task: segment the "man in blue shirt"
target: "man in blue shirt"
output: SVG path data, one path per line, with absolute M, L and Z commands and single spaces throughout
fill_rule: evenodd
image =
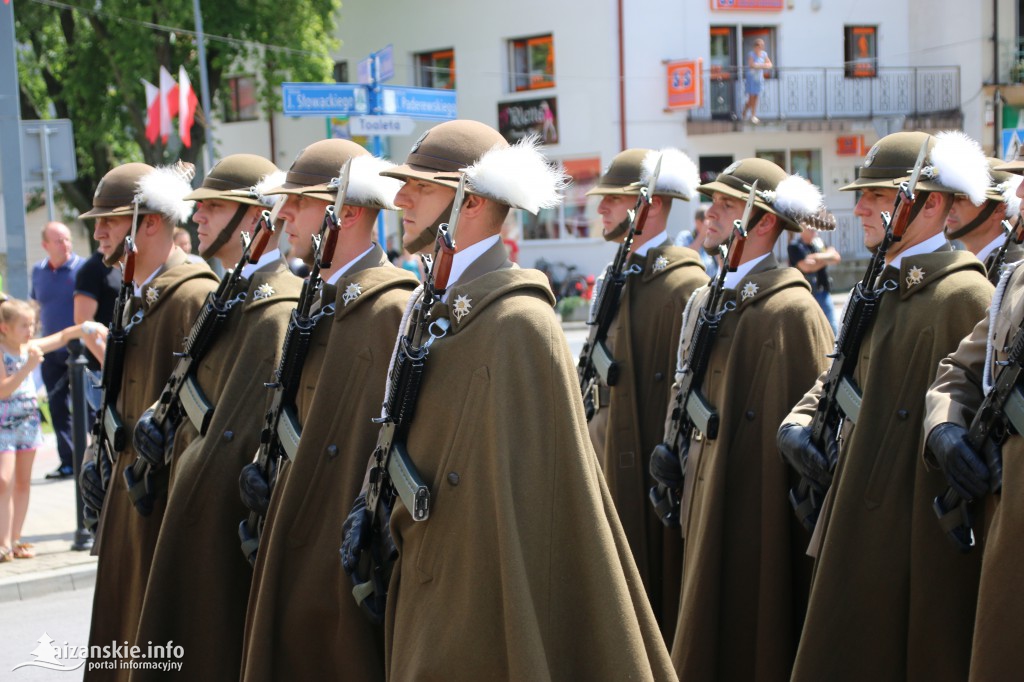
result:
M 72 252 L 71 234 L 67 226 L 58 222 L 48 222 L 42 230 L 42 245 L 48 256 L 33 267 L 31 277 L 31 297 L 39 303 L 42 334 L 48 336 L 74 324 L 74 294 L 76 273 L 82 262 L 81 258 Z M 45 355 L 40 369 L 49 397 L 50 416 L 57 439 L 60 466 L 45 478 L 64 478 L 73 476 L 72 453 L 72 428 L 67 370 L 68 349 L 62 348 Z

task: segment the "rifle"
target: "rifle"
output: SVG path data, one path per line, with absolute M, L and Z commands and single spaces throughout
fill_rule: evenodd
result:
M 1018 223 L 1015 228 L 1008 220 L 1001 221 L 1001 225 L 1006 237 L 1003 243 L 995 253 L 992 267 L 987 274 L 990 282 L 994 285 L 998 283 L 1002 268 L 1005 264 L 1008 249 L 1011 244 L 1019 245 L 1024 242 L 1024 220 L 1018 219 Z
M 831 357 L 832 361 L 823 383 L 822 391 L 811 422 L 811 440 L 829 459 L 830 473 L 838 463 L 830 457 L 826 441 L 838 435 L 843 419 L 855 423 L 860 409 L 861 393 L 853 379 L 862 343 L 873 322 L 884 293 L 895 288 L 895 282 L 885 282 L 879 285 L 878 280 L 885 266 L 885 257 L 892 244 L 900 241 L 910 222 L 911 214 L 918 197 L 915 191 L 927 151 L 927 140 L 922 145 L 909 180 L 901 183 L 892 213 L 882 211 L 881 216 L 885 229 L 882 241 L 873 255 L 861 281 L 857 283 L 846 306 L 841 330 Z M 813 530 L 823 501 L 825 490 L 819 490 L 808 478 L 801 477 L 796 488 L 790 490 L 789 499 L 802 525 L 809 530 Z
M 152 424 L 164 433 L 176 429 L 183 416 L 187 415 L 201 436 L 206 433 L 214 412 L 195 376 L 199 364 L 213 345 L 225 325 L 234 306 L 246 300 L 247 292 L 243 287 L 242 272 L 245 265 L 258 262 L 275 230 L 274 225 L 281 203 L 277 203 L 272 213 L 264 210 L 252 236 L 242 232 L 243 253 L 235 267 L 207 297 L 184 342 L 183 352 L 175 353 L 177 361 L 162 391 L 152 417 Z M 166 447 L 164 467 L 154 467 L 141 456 L 123 472 L 128 493 L 136 510 L 143 516 L 150 516 L 157 493 L 157 473 L 171 463 L 172 448 Z
M 117 456 L 126 446 L 127 436 L 123 421 L 116 406 L 122 386 L 124 363 L 128 334 L 132 326 L 142 318 L 137 313 L 126 326 L 124 319 L 134 293 L 134 275 L 136 254 L 134 235 L 138 217 L 136 204 L 132 233 L 125 237 L 124 244 L 125 260 L 122 266 L 122 281 L 114 307 L 105 350 L 103 368 L 100 383 L 101 397 L 92 430 L 96 447 L 96 461 L 98 470 L 102 473 L 105 469 L 112 472 Z M 93 531 L 100 520 L 87 505 L 84 510 L 85 526 Z
M 1006 360 L 998 363 L 1002 368 L 992 387 L 986 394 L 969 427 L 966 437 L 967 442 L 975 452 L 986 455 L 985 443 L 989 438 L 1000 447 L 1012 433 L 1024 434 L 1024 395 L 1020 386 L 1024 373 L 1024 320 L 1022 320 L 1008 348 Z M 934 498 L 933 509 L 943 530 L 956 549 L 963 554 L 968 552 L 977 544 L 973 527 L 973 502 L 960 497 L 951 487 L 947 487 L 945 493 Z M 991 471 L 993 462 L 987 462 Z
M 371 598 L 382 605 L 385 599 L 394 557 L 382 553 L 385 528 L 396 497 L 400 497 L 416 523 L 427 520 L 430 512 L 430 490 L 416 469 L 404 444 L 414 415 L 420 385 L 430 348 L 435 341 L 445 336 L 450 325 L 446 318 L 431 316 L 432 307 L 446 292 L 456 246 L 455 237 L 465 193 L 465 175 L 461 175 L 449 221 L 439 226 L 432 265 L 413 305 L 408 328 L 401 330 L 389 375 L 381 417 L 372 421 L 381 425 L 372 458 L 366 502 L 371 537 L 370 550 L 361 557 L 358 577 L 368 576 L 364 582 L 354 584 L 353 596 L 369 619 L 379 625 L 383 609 L 375 610 L 371 605 Z
M 735 301 L 724 301 L 725 279 L 727 272 L 736 271 L 742 257 L 749 222 L 756 196 L 757 186 L 756 180 L 750 188 L 742 218 L 735 221 L 727 247 L 719 246 L 718 250 L 725 266 L 720 269 L 699 312 L 686 359 L 680 368 L 669 421 L 664 442 L 656 446 L 652 458 L 673 458 L 680 461 L 681 470 L 685 476 L 688 447 L 695 431 L 700 432 L 708 441 L 717 438 L 720 422 L 718 412 L 701 393 L 712 350 L 724 316 L 736 307 Z M 660 482 L 649 490 L 649 498 L 663 524 L 669 527 L 677 527 L 680 523 L 681 488 L 672 488 Z
M 629 211 L 630 224 L 626 235 L 605 275 L 594 306 L 596 313 L 588 323 L 591 327 L 588 338 L 580 354 L 577 365 L 578 377 L 588 422 L 592 419 L 600 405 L 599 392 L 601 384 L 611 387 L 618 383 L 620 367 L 607 347 L 607 335 L 621 303 L 621 298 L 628 276 L 640 273 L 641 269 L 636 265 L 626 267 L 634 238 L 642 234 L 661 168 L 662 159 L 660 155 L 647 186 L 641 187 L 634 208 Z
M 296 308 L 292 310 L 278 367 L 274 373 L 273 381 L 265 384 L 273 393 L 270 406 L 266 413 L 255 463 L 271 490 L 282 457 L 293 460 L 298 448 L 301 432 L 295 400 L 301 383 L 301 377 L 313 332 L 320 319 L 333 313 L 334 303 L 321 300 L 321 308 L 315 313 L 311 312 L 313 305 L 322 292 L 321 270 L 331 268 L 340 228 L 339 217 L 345 201 L 351 169 L 351 158 L 342 167 L 335 204 L 326 207 L 319 233 L 312 237 L 315 256 L 309 277 L 302 286 Z M 240 522 L 238 532 L 242 552 L 250 563 L 254 566 L 265 519 L 262 514 L 252 510 L 248 517 Z

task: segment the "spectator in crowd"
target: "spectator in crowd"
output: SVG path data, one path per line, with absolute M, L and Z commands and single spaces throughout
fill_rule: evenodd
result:
M 21 533 L 28 507 L 32 466 L 36 450 L 42 442 L 39 407 L 33 370 L 45 361 L 44 354 L 61 348 L 72 339 L 80 338 L 85 330 L 93 334 L 102 329 L 94 323 L 70 327 L 41 339 L 34 338 L 37 321 L 36 309 L 28 302 L 3 296 L 0 300 L 0 399 L 0 564 L 15 559 L 27 559 L 35 556 L 32 545 L 21 541 Z
M 749 110 L 751 123 L 756 125 L 760 123 L 757 113 L 758 100 L 763 88 L 765 70 L 771 69 L 773 65 L 767 53 L 764 40 L 759 38 L 754 41 L 753 48 L 747 55 L 745 75 L 745 91 L 748 97 L 742 112 L 742 117 L 745 121 Z
M 74 294 L 76 274 L 84 260 L 72 252 L 71 234 L 67 226 L 59 222 L 48 222 L 42 230 L 42 246 L 48 256 L 34 266 L 31 275 L 31 298 L 39 304 L 42 335 L 54 334 L 74 324 Z M 49 399 L 50 416 L 56 437 L 60 463 L 57 469 L 45 475 L 49 480 L 73 476 L 72 453 L 72 427 L 67 366 L 68 350 L 61 345 L 45 355 L 40 368 Z
M 815 298 L 821 306 L 829 323 L 836 335 L 838 330 L 831 293 L 832 280 L 827 267 L 839 263 L 842 257 L 834 246 L 825 246 L 818 233 L 817 226 L 809 221 L 802 224 L 804 228 L 788 245 L 788 254 L 790 265 L 801 271 L 810 285 Z M 834 230 L 835 220 L 831 214 L 825 214 L 822 218 L 825 229 Z M 832 226 L 826 226 L 830 222 Z
M 112 320 L 114 307 L 122 279 L 120 268 L 107 266 L 104 261 L 105 254 L 99 249 L 91 257 L 85 260 L 77 272 L 74 291 L 74 324 L 81 324 L 87 321 L 93 321 L 108 327 Z M 99 370 L 102 359 L 102 348 L 86 342 L 90 352 L 89 358 L 89 369 L 94 372 Z
M 683 230 L 676 236 L 675 245 L 690 248 L 698 253 L 709 277 L 714 278 L 718 271 L 718 258 L 708 253 L 703 246 L 707 232 L 707 224 L 705 220 L 706 209 L 699 209 L 694 216 L 694 231 Z
M 173 238 L 174 244 L 183 250 L 187 254 L 192 254 L 192 242 L 191 237 L 187 230 L 181 227 L 175 227 L 173 234 Z

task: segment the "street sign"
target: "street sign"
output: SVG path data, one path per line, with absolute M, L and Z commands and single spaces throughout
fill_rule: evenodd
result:
M 408 135 L 412 133 L 415 128 L 415 122 L 411 117 L 397 116 L 354 116 L 349 118 L 349 130 L 352 135 L 381 136 Z
M 361 84 L 371 84 L 372 76 L 371 64 L 373 55 L 370 55 L 357 63 L 357 82 Z
M 287 116 L 301 117 L 306 116 L 330 116 L 350 114 L 364 114 L 369 113 L 367 86 L 357 84 L 345 83 L 322 84 L 312 83 L 282 83 L 283 113 Z
M 382 94 L 382 110 L 385 115 L 392 115 L 409 116 L 420 119 L 451 120 L 457 118 L 456 107 L 456 94 L 454 90 L 443 89 L 387 86 L 381 86 Z
M 77 170 L 72 123 L 70 119 L 55 119 L 51 120 L 25 120 L 21 122 L 21 140 L 23 181 L 26 188 L 42 187 L 46 184 L 48 167 L 52 175 L 51 182 L 74 182 L 77 178 Z
M 394 76 L 394 69 L 393 46 L 389 45 L 376 53 L 378 60 L 378 68 L 377 79 L 379 83 L 390 79 Z

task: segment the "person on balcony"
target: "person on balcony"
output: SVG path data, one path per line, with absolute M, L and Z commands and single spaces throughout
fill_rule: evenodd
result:
M 750 113 L 750 121 L 755 125 L 760 123 L 757 113 L 758 100 L 764 84 L 764 70 L 774 67 L 765 49 L 764 39 L 756 39 L 753 45 L 753 49 L 747 54 L 747 68 L 745 74 L 745 88 L 747 99 L 742 112 L 742 118 L 746 120 L 748 110 Z

